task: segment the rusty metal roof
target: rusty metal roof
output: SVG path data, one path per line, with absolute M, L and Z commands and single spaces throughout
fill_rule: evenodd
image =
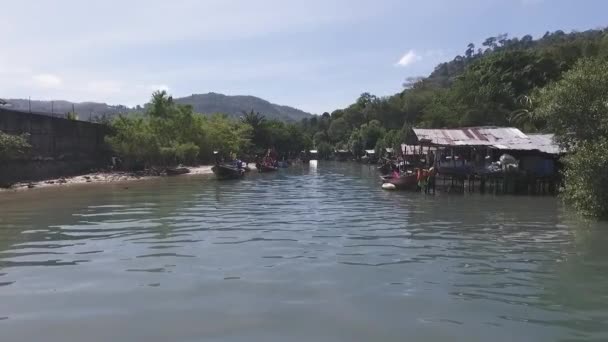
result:
M 414 131 L 420 143 L 425 143 L 437 146 L 485 146 L 502 150 L 537 150 L 544 153 L 557 154 L 561 153 L 558 145 L 554 143 L 552 134 L 534 134 L 526 135 L 517 128 L 505 127 L 472 127 L 470 128 L 448 129 L 419 129 L 415 128 Z

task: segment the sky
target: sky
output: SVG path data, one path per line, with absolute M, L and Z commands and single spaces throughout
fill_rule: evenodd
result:
M 428 75 L 437 64 L 464 53 L 469 42 L 479 46 L 485 38 L 503 33 L 513 36 L 532 35 L 537 38 L 549 30 L 579 31 L 608 26 L 608 1 L 602 0 L 212 0 L 54 0 L 0 0 L 0 98 L 28 98 L 46 100 L 94 101 L 132 106 L 147 102 L 153 90 L 164 89 L 175 97 L 211 92 L 233 95 L 254 95 L 279 104 L 290 105 L 316 114 L 348 106 L 364 91 L 383 97 L 399 92 L 406 78 Z

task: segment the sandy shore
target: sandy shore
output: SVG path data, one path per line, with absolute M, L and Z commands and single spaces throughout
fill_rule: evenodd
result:
M 77 176 L 57 178 L 33 182 L 28 182 L 16 183 L 9 188 L 3 189 L 0 188 L 0 192 L 16 191 L 40 188 L 55 187 L 82 184 L 88 184 L 113 183 L 129 181 L 147 180 L 162 177 L 162 175 L 158 176 L 144 173 L 126 172 L 96 172 Z M 206 166 L 187 167 L 190 171 L 190 173 L 171 177 L 185 177 L 195 175 L 211 174 L 212 165 L 204 165 Z

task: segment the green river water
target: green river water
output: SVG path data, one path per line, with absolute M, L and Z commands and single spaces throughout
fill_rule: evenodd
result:
M 357 164 L 328 162 L 295 167 L 272 174 L 251 174 L 241 181 L 218 182 L 211 176 L 186 176 L 101 186 L 89 184 L 0 194 L 0 341 L 153 341 L 608 341 L 608 224 L 583 221 L 565 209 L 557 198 L 437 194 L 433 196 L 415 193 L 382 191 L 374 168 Z

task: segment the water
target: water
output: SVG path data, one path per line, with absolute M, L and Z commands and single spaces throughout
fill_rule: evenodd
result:
M 581 221 L 566 211 L 555 198 L 436 195 L 382 192 L 373 169 L 357 164 L 322 163 L 315 167 L 297 167 L 274 174 L 252 174 L 242 181 L 218 182 L 207 176 L 174 178 L 124 184 L 47 189 L 0 195 L 0 341 L 412 341 L 607 341 L 608 337 L 608 225 Z

